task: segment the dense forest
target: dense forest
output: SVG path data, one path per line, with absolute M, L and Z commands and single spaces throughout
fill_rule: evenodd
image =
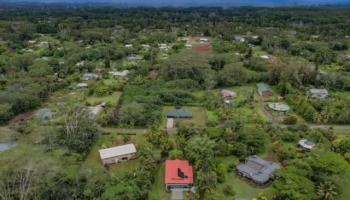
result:
M 350 119 L 350 7 L 215 8 L 141 8 L 128 8 L 57 5 L 39 5 L 33 6 L 5 6 L 0 12 L 0 199 L 9 200 L 97 199 L 102 200 L 157 200 L 170 199 L 170 193 L 165 191 L 164 180 L 165 160 L 188 160 L 194 169 L 194 192 L 185 193 L 185 199 L 290 200 L 350 200 Z M 237 174 L 235 166 L 254 154 L 281 165 L 274 180 L 265 185 L 256 185 Z M 111 166 L 103 166 L 98 153 L 100 149 L 130 143 L 136 144 L 137 150 L 135 159 Z M 179 120 L 172 129 L 167 127 L 169 111 L 180 107 L 191 112 L 191 119 Z M 258 82 L 270 86 L 271 95 L 267 100 L 259 94 Z M 315 148 L 306 151 L 297 144 L 303 138 L 315 143 Z M 272 102 L 288 106 L 288 113 L 276 112 L 270 106 Z M 310 90 L 327 91 L 326 99 L 311 98 Z M 229 101 L 222 97 L 222 91 L 235 91 L 234 99 Z

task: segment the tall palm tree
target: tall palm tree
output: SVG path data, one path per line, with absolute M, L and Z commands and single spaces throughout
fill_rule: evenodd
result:
M 319 196 L 321 200 L 335 200 L 335 199 L 338 194 L 336 190 L 336 187 L 334 183 L 329 181 L 325 181 L 325 182 L 320 184 L 317 188 L 317 193 Z

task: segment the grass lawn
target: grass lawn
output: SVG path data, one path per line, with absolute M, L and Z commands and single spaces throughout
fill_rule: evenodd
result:
M 205 126 L 207 121 L 207 112 L 205 108 L 201 107 L 183 107 L 181 108 L 185 111 L 192 112 L 193 116 L 193 118 L 191 119 L 182 120 L 181 123 L 186 124 L 194 124 L 198 126 Z M 162 115 L 163 117 L 163 123 L 162 123 L 165 128 L 166 124 L 166 117 L 167 113 L 175 109 L 173 106 L 167 106 L 163 107 Z
M 105 102 L 110 105 L 114 106 L 118 104 L 120 97 L 122 93 L 120 92 L 115 92 L 112 94 L 107 96 L 103 96 L 99 97 L 100 96 L 92 96 L 88 97 L 86 101 L 87 103 L 88 104 L 93 106 L 103 103 L 101 102 Z
M 270 192 L 271 194 L 272 187 L 270 186 L 263 188 L 257 187 L 250 183 L 246 180 L 238 176 L 235 171 L 234 171 L 227 174 L 226 180 L 225 182 L 218 185 L 217 190 L 221 193 L 223 192 L 223 188 L 227 185 L 228 185 L 232 186 L 236 194 L 234 199 L 241 200 L 250 200 L 255 197 L 257 197 L 260 193 L 264 193 L 268 196 Z M 235 166 L 238 162 L 238 160 L 234 157 L 223 157 L 225 158 L 220 158 L 221 162 L 227 166 L 227 169 L 230 164 L 235 164 Z
M 10 129 L 6 126 L 2 126 L 4 127 L 0 127 L 0 143 L 2 143 L 11 142 L 15 137 L 19 135 L 20 134 L 15 131 Z
M 350 198 L 350 189 L 349 191 L 350 185 L 350 169 L 348 169 L 344 176 L 344 182 L 342 190 L 343 192 L 339 199 L 342 200 L 349 200 Z
M 155 178 L 155 182 L 153 184 L 149 193 L 149 199 L 152 200 L 166 200 L 170 199 L 170 193 L 167 193 L 165 189 L 164 180 L 165 169 L 165 165 L 163 162 L 159 167 Z

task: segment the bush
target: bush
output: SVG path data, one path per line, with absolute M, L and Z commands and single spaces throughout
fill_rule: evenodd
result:
M 293 125 L 297 123 L 297 118 L 294 116 L 288 116 L 284 118 L 283 123 L 289 125 Z
M 234 190 L 233 186 L 228 184 L 225 184 L 224 188 L 223 186 L 223 192 L 225 195 L 226 196 L 235 196 L 236 192 Z

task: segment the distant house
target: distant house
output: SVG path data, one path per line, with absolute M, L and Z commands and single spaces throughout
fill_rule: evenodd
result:
M 187 160 L 166 160 L 165 167 L 165 182 L 166 190 L 169 191 L 177 190 L 186 191 L 190 191 L 192 187 L 194 182 L 193 169 L 192 167 Z
M 271 97 L 273 94 L 273 92 L 270 86 L 264 83 L 259 83 L 258 85 L 257 83 L 258 92 L 260 96 L 265 97 Z
M 142 47 L 145 49 L 149 49 L 151 46 L 148 44 L 142 44 Z
M 84 81 L 88 81 L 93 80 L 98 78 L 98 75 L 93 73 L 84 73 L 83 75 L 83 79 Z
M 309 91 L 309 95 L 311 98 L 315 98 L 322 99 L 327 98 L 329 94 L 327 89 L 310 89 Z
M 128 76 L 130 71 L 128 70 L 125 70 L 121 71 L 110 71 L 109 74 L 110 74 L 115 78 L 119 78 L 126 79 Z
M 84 66 L 85 62 L 83 61 L 81 61 L 77 63 L 76 62 L 75 66 L 78 67 Z
M 47 108 L 43 108 L 39 110 L 35 113 L 35 116 L 43 120 L 51 120 L 53 118 L 54 114 L 51 110 L 52 109 Z
M 283 103 L 274 103 L 270 102 L 272 103 L 268 103 L 268 108 L 273 111 L 275 111 L 279 113 L 279 115 L 286 115 L 287 113 L 290 109 L 291 108 L 287 105 Z
M 88 84 L 86 83 L 78 83 L 77 86 L 79 88 L 87 88 L 88 86 Z
M 234 39 L 239 42 L 244 43 L 246 40 L 244 37 L 240 36 L 235 36 Z
M 106 165 L 115 164 L 129 160 L 133 158 L 137 151 L 136 150 L 136 146 L 135 148 L 134 144 L 128 144 L 126 145 L 118 146 L 110 148 L 104 149 L 99 150 L 100 157 L 103 164 Z
M 125 44 L 125 47 L 128 48 L 132 48 L 134 46 L 131 44 Z
M 275 173 L 279 168 L 280 170 L 280 165 L 274 162 L 264 160 L 259 157 L 255 155 L 247 158 L 245 163 L 237 165 L 236 167 L 238 174 L 251 180 L 255 183 L 261 185 L 268 183 L 270 180 L 274 179 L 275 175 Z
M 299 145 L 299 146 L 306 150 L 310 150 L 314 148 L 316 145 L 316 144 L 306 139 L 301 139 L 301 141 L 300 139 L 298 143 Z
M 262 55 L 262 56 L 259 57 L 266 60 L 270 59 L 270 56 L 266 55 Z
M 127 59 L 128 61 L 132 62 L 139 61 L 143 59 L 142 56 L 138 55 L 130 55 L 132 56 L 128 56 Z
M 204 37 L 202 37 L 198 40 L 202 43 L 208 43 L 209 41 L 209 39 Z
M 158 45 L 160 50 L 168 50 L 169 48 L 169 46 L 167 44 L 163 43 Z
M 221 94 L 223 100 L 226 104 L 230 104 L 232 100 L 236 97 L 237 97 L 237 94 L 235 92 L 228 90 L 223 90 L 222 89 Z
M 192 118 L 192 114 L 191 112 L 187 112 L 181 109 L 181 107 L 176 107 L 176 109 L 167 113 L 167 128 L 169 129 L 174 128 L 176 121 L 177 120 L 188 119 Z

